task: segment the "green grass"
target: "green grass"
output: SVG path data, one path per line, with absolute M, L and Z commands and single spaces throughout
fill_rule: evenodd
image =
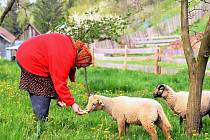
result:
M 105 140 L 113 140 L 117 139 L 123 140 L 125 139 L 140 140 L 142 139 L 149 140 L 149 136 L 145 130 L 141 126 L 133 125 L 131 126 L 128 138 L 123 137 L 119 139 L 117 136 L 117 124 L 109 115 L 102 111 L 94 112 L 84 116 L 79 116 L 75 115 L 70 107 L 64 108 L 64 109 L 57 107 L 55 101 L 52 101 L 50 109 L 49 120 L 43 124 L 41 124 L 41 133 L 39 140 L 44 140 L 48 139 L 53 140 Z M 33 140 L 37 139 L 36 136 L 37 122 L 33 119 L 31 106 L 29 100 L 28 94 L 18 89 L 20 71 L 16 63 L 7 61 L 0 59 L 0 134 L 0 139 L 5 140 L 19 140 L 26 139 Z M 98 94 L 109 96 L 117 96 L 121 95 L 142 97 L 153 98 L 152 94 L 154 89 L 158 84 L 165 83 L 171 86 L 176 91 L 188 89 L 188 76 L 186 71 L 183 71 L 175 75 L 157 75 L 135 71 L 120 70 L 112 69 L 98 68 L 88 67 L 88 81 L 91 91 Z M 72 92 L 77 102 L 83 109 L 86 105 L 87 101 L 86 91 L 84 85 L 84 70 L 80 69 L 77 74 L 77 83 L 73 85 L 69 83 Z M 174 115 L 166 104 L 162 99 L 156 99 L 161 103 L 168 118 L 173 127 L 171 134 L 174 140 L 183 140 L 190 139 L 183 133 L 179 133 L 179 120 L 178 116 Z M 203 118 L 203 127 L 201 135 L 193 138 L 195 139 L 204 139 L 210 136 L 210 121 L 208 117 Z M 204 81 L 204 89 L 210 90 L 210 77 L 206 77 Z M 163 134 L 158 128 L 158 136 L 160 140 L 165 139 Z

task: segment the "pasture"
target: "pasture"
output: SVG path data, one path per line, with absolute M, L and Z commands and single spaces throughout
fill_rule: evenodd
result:
M 43 124 L 41 124 L 41 133 L 39 139 L 44 140 L 48 139 L 53 140 L 102 140 L 109 139 L 113 140 L 117 139 L 122 140 L 126 139 L 133 140 L 149 140 L 150 138 L 147 132 L 141 126 L 131 125 L 128 137 L 123 136 L 122 138 L 118 138 L 117 124 L 109 115 L 101 111 L 95 112 L 82 116 L 76 116 L 71 108 L 59 108 L 53 100 L 51 104 L 49 116 L 49 120 Z M 36 131 L 40 128 L 36 126 L 39 124 L 34 120 L 28 94 L 18 89 L 20 71 L 16 63 L 0 59 L 0 139 L 5 140 L 24 140 L 22 139 L 32 140 L 37 139 Z M 155 88 L 158 84 L 165 83 L 171 86 L 176 91 L 188 89 L 188 75 L 186 69 L 174 75 L 154 75 L 153 73 L 149 73 L 134 71 L 88 67 L 88 82 L 90 90 L 94 93 L 113 97 L 122 95 L 140 97 L 153 98 L 152 94 Z M 84 83 L 84 70 L 82 69 L 77 72 L 76 84 L 68 84 L 78 104 L 80 104 L 82 108 L 85 108 L 88 99 Z M 180 131 L 179 122 L 179 117 L 173 113 L 162 99 L 156 99 L 161 103 L 168 118 L 172 126 L 171 135 L 174 140 L 184 140 L 191 139 L 184 134 L 182 126 Z M 207 116 L 203 118 L 203 127 L 201 135 L 192 137 L 192 139 L 210 139 L 210 118 Z M 203 88 L 210 91 L 210 77 L 206 75 Z M 163 134 L 157 127 L 159 140 L 165 139 Z

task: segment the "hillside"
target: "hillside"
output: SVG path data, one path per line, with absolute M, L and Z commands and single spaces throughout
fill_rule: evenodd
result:
M 131 24 L 126 32 L 129 33 L 138 31 L 142 31 L 149 27 L 153 26 L 157 26 L 162 22 L 176 15 L 180 15 L 180 1 L 174 0 L 158 0 L 154 1 L 150 0 L 142 0 L 144 1 L 134 3 L 134 1 L 128 2 L 124 0 L 118 1 L 120 0 L 83 0 L 81 3 L 81 0 L 77 0 L 79 1 L 75 1 L 74 5 L 69 11 L 70 15 L 83 13 L 88 10 L 93 9 L 99 9 L 100 14 L 105 15 L 124 15 L 129 12 L 130 12 L 132 16 L 130 18 Z M 197 0 L 193 0 L 190 5 L 190 8 L 194 7 L 193 6 L 198 4 L 200 2 Z M 200 26 L 199 24 L 203 24 L 206 19 L 206 18 L 199 20 L 201 21 L 196 23 Z M 200 28 L 198 31 L 202 31 Z

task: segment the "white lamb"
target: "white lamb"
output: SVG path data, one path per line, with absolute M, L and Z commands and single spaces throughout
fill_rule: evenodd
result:
M 106 112 L 112 116 L 113 118 L 117 120 L 118 126 L 118 132 L 119 136 L 122 136 L 122 132 L 124 128 L 126 136 L 128 133 L 128 129 L 130 124 L 141 124 L 146 130 L 149 134 L 151 136 L 152 140 L 157 140 L 158 138 L 156 130 L 154 124 L 161 128 L 167 140 L 172 139 L 169 130 L 171 126 L 165 114 L 161 105 L 156 101 L 152 99 L 143 98 L 139 98 L 122 96 L 112 98 L 98 95 L 91 95 L 89 98 L 88 104 L 86 108 L 87 112 L 91 112 L 94 110 L 102 110 Z
M 164 98 L 169 106 L 172 110 L 174 112 L 180 116 L 180 126 L 182 123 L 184 118 L 185 120 L 186 118 L 187 105 L 189 92 L 185 91 L 175 92 L 172 88 L 167 85 L 163 84 L 160 85 L 159 86 L 158 85 L 153 94 L 154 97 L 160 97 Z M 201 106 L 200 112 L 202 117 L 208 114 L 210 117 L 210 91 L 202 91 Z

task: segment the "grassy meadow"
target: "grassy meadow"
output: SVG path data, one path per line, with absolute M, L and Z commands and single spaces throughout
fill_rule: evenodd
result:
M 109 115 L 101 111 L 95 112 L 82 116 L 75 115 L 70 107 L 64 108 L 59 108 L 54 100 L 51 104 L 49 116 L 49 120 L 43 124 L 41 124 L 41 133 L 38 139 L 43 140 L 49 139 L 54 140 L 106 140 L 104 139 L 115 140 L 117 139 L 122 140 L 126 139 L 131 140 L 149 140 L 150 138 L 147 132 L 143 128 L 142 126 L 132 125 L 130 126 L 128 138 L 124 136 L 120 138 L 118 137 L 117 124 Z M 0 59 L 0 140 L 32 140 L 37 139 L 37 134 L 38 124 L 33 117 L 31 106 L 27 92 L 18 89 L 20 71 L 16 63 Z M 187 71 L 185 70 L 175 75 L 155 75 L 151 73 L 146 73 L 135 71 L 131 71 L 111 69 L 88 67 L 88 81 L 90 90 L 96 94 L 98 94 L 112 97 L 121 95 L 141 97 L 153 98 L 152 93 L 157 85 L 163 83 L 170 85 L 175 91 L 184 90 L 188 90 L 188 78 Z M 68 83 L 77 102 L 83 109 L 86 105 L 87 101 L 86 90 L 84 84 L 84 70 L 82 69 L 77 72 L 77 82 L 73 84 Z M 163 99 L 156 99 L 161 103 L 168 118 L 172 126 L 171 134 L 174 140 L 184 140 L 191 139 L 184 134 L 183 129 L 179 127 L 179 117 L 173 114 Z M 209 117 L 203 117 L 203 127 L 201 135 L 192 137 L 192 139 L 206 139 L 210 138 L 210 121 Z M 206 77 L 204 81 L 204 89 L 210 90 L 210 77 Z M 160 140 L 166 139 L 158 127 L 158 136 Z

